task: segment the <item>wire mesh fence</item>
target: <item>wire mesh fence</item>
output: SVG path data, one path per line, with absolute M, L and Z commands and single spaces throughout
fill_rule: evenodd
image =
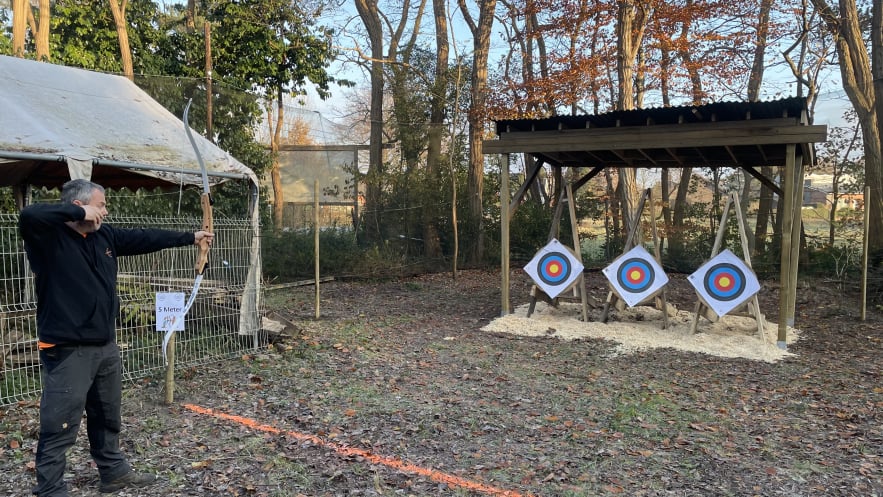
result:
M 247 219 L 215 219 L 214 224 L 215 237 L 208 267 L 196 298 L 185 319 L 184 331 L 177 332 L 175 342 L 175 367 L 179 370 L 236 356 L 261 345 L 260 308 L 242 305 L 253 255 L 252 244 L 255 234 Z M 120 296 L 120 311 L 117 323 L 117 339 L 122 353 L 124 380 L 129 381 L 158 374 L 166 370 L 162 350 L 163 333 L 156 330 L 155 298 L 157 292 L 182 292 L 189 297 L 194 281 L 195 247 L 179 247 L 149 254 L 119 258 L 118 292 Z M 18 233 L 18 214 L 0 214 L 0 352 L 0 406 L 38 396 L 41 390 L 40 367 L 37 347 L 36 304 L 33 276 L 29 270 L 22 241 Z M 107 221 L 117 227 L 144 227 L 189 231 L 200 224 L 200 219 L 176 219 L 133 217 L 109 217 Z

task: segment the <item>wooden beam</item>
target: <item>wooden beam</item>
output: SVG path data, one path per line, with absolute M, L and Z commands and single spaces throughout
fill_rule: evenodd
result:
M 741 166 L 741 169 L 747 172 L 752 176 L 759 181 L 765 186 L 775 193 L 781 198 L 784 193 L 779 186 L 774 183 L 774 182 L 752 167 L 748 166 Z
M 724 147 L 727 153 L 730 157 L 732 160 L 734 164 L 740 164 L 740 162 L 736 155 L 734 153 L 732 147 L 728 146 Z
M 677 155 L 676 151 L 669 147 L 668 147 L 664 149 L 674 161 L 678 163 L 679 166 L 683 167 L 685 166 L 680 156 Z
M 598 174 L 606 168 L 603 166 L 596 166 L 586 174 L 576 181 L 574 182 L 573 189 L 575 191 L 577 191 L 589 181 Z
M 369 150 L 369 145 L 279 145 L 279 151 L 316 151 L 320 152 L 331 151 L 352 151 Z M 392 144 L 388 143 L 383 145 L 383 148 L 389 149 L 394 148 Z

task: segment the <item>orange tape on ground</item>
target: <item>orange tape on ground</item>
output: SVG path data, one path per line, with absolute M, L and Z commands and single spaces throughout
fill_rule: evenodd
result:
M 212 409 L 202 407 L 191 404 L 183 404 L 185 408 L 191 411 L 238 423 L 253 429 L 261 431 L 286 435 L 302 441 L 307 441 L 324 448 L 330 449 L 344 456 L 356 456 L 361 457 L 373 463 L 387 466 L 403 472 L 419 475 L 452 487 L 456 487 L 502 497 L 536 497 L 531 494 L 524 494 L 479 483 L 446 473 L 415 465 L 397 458 L 382 456 L 358 448 L 348 447 L 325 440 L 317 436 L 294 431 L 282 430 L 268 425 L 262 424 L 250 418 L 218 412 Z

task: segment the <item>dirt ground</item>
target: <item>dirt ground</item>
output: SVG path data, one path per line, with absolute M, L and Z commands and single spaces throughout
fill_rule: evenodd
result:
M 162 377 L 127 386 L 124 402 L 124 448 L 136 468 L 157 473 L 162 481 L 150 489 L 117 494 L 125 496 L 586 496 L 883 496 L 883 315 L 873 308 L 866 321 L 859 321 L 857 299 L 823 282 L 801 282 L 796 317 L 799 338 L 788 346 L 789 355 L 765 360 L 721 356 L 668 346 L 623 348 L 618 341 L 596 337 L 562 337 L 557 328 L 534 337 L 489 329 L 500 313 L 500 275 L 494 271 L 463 271 L 454 282 L 449 274 L 419 276 L 391 282 L 331 282 L 321 285 L 321 318 L 314 319 L 313 286 L 267 292 L 267 314 L 287 327 L 268 349 L 227 362 L 180 372 L 174 406 L 163 405 Z M 0 496 L 26 496 L 34 483 L 33 460 L 37 431 L 37 403 L 33 400 L 0 410 Z M 71 496 L 97 496 L 97 478 L 83 434 L 68 458 Z M 672 278 L 668 300 L 680 310 L 691 310 L 697 297 L 683 277 Z M 529 281 L 521 270 L 512 272 L 512 307 L 528 303 Z M 778 319 L 776 285 L 764 284 L 759 296 L 762 310 L 770 321 Z M 601 299 L 607 290 L 599 274 L 590 274 L 587 287 Z M 613 316 L 621 324 L 645 312 Z

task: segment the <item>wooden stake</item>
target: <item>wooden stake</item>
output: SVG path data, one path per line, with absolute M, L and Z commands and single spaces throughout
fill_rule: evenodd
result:
M 174 377 L 175 361 L 175 333 L 172 333 L 167 345 L 166 353 L 167 359 L 167 363 L 165 379 L 165 402 L 168 406 L 174 402 L 175 381 Z

